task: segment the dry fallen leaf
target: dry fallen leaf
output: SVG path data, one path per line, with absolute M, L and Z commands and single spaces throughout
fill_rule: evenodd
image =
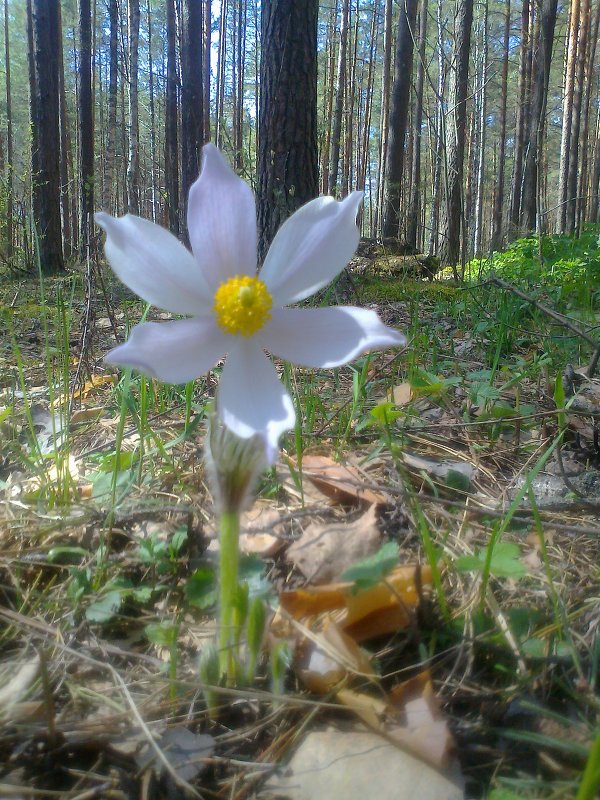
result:
M 308 479 L 325 495 L 336 502 L 353 505 L 372 503 L 389 505 L 391 501 L 389 496 L 382 492 L 372 490 L 364 486 L 365 479 L 356 468 L 340 464 L 328 457 L 316 455 L 304 455 L 302 459 L 302 472 L 304 477 Z
M 420 590 L 431 586 L 431 567 L 418 565 L 398 567 L 389 574 L 384 581 L 364 590 L 356 591 L 353 583 L 336 583 L 279 593 L 281 608 L 295 619 L 301 620 L 327 612 L 337 610 L 336 621 L 345 632 L 358 642 L 395 632 L 408 626 L 411 621 L 410 614 L 420 603 Z
M 239 545 L 241 552 L 268 558 L 273 556 L 287 544 L 283 536 L 284 530 L 281 521 L 281 513 L 276 509 L 257 504 L 242 515 L 241 524 L 242 532 L 240 536 Z M 280 535 L 275 535 L 266 529 L 271 530 Z
M 389 401 L 394 403 L 397 406 L 403 406 L 409 404 L 413 398 L 413 391 L 410 383 L 405 382 L 391 388 L 389 395 Z
M 438 769 L 446 769 L 450 764 L 454 749 L 454 741 L 436 700 L 428 671 L 422 672 L 414 678 L 396 687 L 387 698 L 375 697 L 343 688 L 336 694 L 339 700 L 354 711 L 369 728 L 382 735 L 388 740 L 417 756 Z
M 353 639 L 346 635 L 335 622 L 328 620 L 322 631 L 301 641 L 296 651 L 294 663 L 295 670 L 302 682 L 310 691 L 323 694 L 329 692 L 349 674 L 374 675 L 369 659 Z
M 311 583 L 325 583 L 338 579 L 347 568 L 356 562 L 373 554 L 379 548 L 380 534 L 377 524 L 375 506 L 371 504 L 366 512 L 351 524 L 343 522 L 328 524 L 311 523 L 298 540 L 288 549 L 287 559 L 295 564 Z

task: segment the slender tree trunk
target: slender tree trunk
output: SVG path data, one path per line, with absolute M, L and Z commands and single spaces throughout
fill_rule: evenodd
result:
M 531 52 L 531 38 L 530 31 L 532 19 L 530 0 L 523 0 L 521 16 L 521 42 L 519 62 L 519 69 L 518 92 L 519 98 L 517 111 L 512 188 L 509 217 L 511 233 L 518 230 L 521 204 L 523 169 L 523 155 L 528 119 L 528 115 L 530 84 L 530 74 L 528 66 L 530 62 Z
M 414 115 L 414 131 L 411 173 L 411 182 L 410 195 L 408 207 L 406 240 L 407 244 L 417 249 L 418 232 L 421 213 L 421 194 L 420 190 L 421 176 L 421 154 L 424 82 L 425 72 L 425 52 L 427 33 L 427 25 L 428 5 L 427 0 L 421 0 L 419 15 L 419 44 L 416 77 Z
M 317 107 L 317 28 L 318 0 L 265 0 L 262 5 L 262 32 L 261 85 L 259 127 L 258 213 L 261 259 L 265 255 L 269 245 L 278 228 L 288 216 L 318 193 Z
M 36 131 L 34 136 L 37 152 L 33 160 L 33 205 L 38 237 L 38 249 L 41 267 L 44 272 L 50 273 L 64 270 L 60 210 L 60 170 L 59 166 L 60 150 L 59 119 L 59 50 L 61 46 L 59 27 L 59 13 L 58 0 L 32 0 L 32 23 L 34 86 L 35 98 L 33 105 L 35 116 L 31 122 Z
M 182 213 L 186 213 L 188 196 L 191 185 L 199 175 L 201 159 L 201 150 L 204 143 L 203 72 L 202 40 L 203 36 L 202 0 L 183 0 L 183 26 L 181 72 L 181 145 L 182 155 L 181 184 L 184 208 Z
M 435 150 L 433 158 L 433 180 L 431 224 L 428 251 L 429 255 L 437 255 L 438 251 L 440 209 L 441 201 L 442 166 L 446 140 L 445 131 L 444 99 L 445 89 L 445 63 L 444 34 L 442 18 L 442 0 L 438 0 L 436 10 L 437 36 L 438 70 L 438 77 L 436 97 L 436 119 Z
M 506 135 L 507 100 L 510 27 L 510 18 L 511 0 L 506 0 L 506 5 L 504 25 L 501 86 L 500 114 L 499 125 L 499 139 L 498 156 L 493 208 L 491 251 L 500 249 L 502 242 L 502 222 L 504 198 Z
M 529 134 L 526 146 L 526 156 L 524 165 L 521 222 L 522 231 L 541 230 L 540 185 L 540 167 L 543 151 L 547 97 L 557 10 L 557 0 L 542 0 L 539 23 L 538 23 L 532 71 L 532 98 Z
M 4 0 L 4 29 L 5 65 L 6 113 L 7 118 L 6 145 L 6 213 L 5 236 L 6 257 L 10 265 L 12 259 L 14 238 L 13 229 L 14 199 L 14 182 L 13 178 L 14 160 L 13 126 L 12 103 L 11 74 L 9 29 L 8 0 Z
M 148 40 L 148 86 L 149 96 L 150 130 L 151 170 L 151 197 L 152 219 L 155 223 L 157 219 L 157 204 L 158 200 L 157 191 L 158 182 L 157 177 L 158 160 L 157 155 L 156 128 L 155 94 L 154 81 L 154 69 L 152 43 L 152 17 L 151 0 L 147 0 L 146 10 L 147 14 Z
M 563 114 L 559 172 L 558 211 L 558 229 L 560 233 L 566 231 L 569 200 L 569 163 L 571 155 L 571 141 L 576 67 L 579 24 L 581 5 L 581 0 L 571 0 L 567 45 L 565 80 L 563 99 Z
M 485 175 L 485 156 L 486 136 L 487 102 L 488 58 L 488 2 L 485 0 L 482 37 L 482 53 L 481 76 L 479 88 L 479 128 L 477 162 L 477 178 L 476 195 L 474 240 L 473 248 L 475 257 L 482 252 L 483 234 L 484 183 Z
M 106 178 L 104 184 L 104 194 L 102 200 L 102 207 L 107 211 L 114 210 L 116 197 L 114 193 L 115 185 L 115 151 L 116 147 L 118 86 L 117 82 L 118 68 L 117 58 L 118 52 L 118 9 L 117 0 L 109 0 L 108 8 L 109 18 L 109 84 L 108 95 L 107 144 L 105 166 L 106 164 Z
M 448 144 L 447 179 L 447 194 L 441 252 L 442 263 L 454 266 L 459 263 L 461 254 L 461 233 L 463 229 L 463 202 L 462 193 L 464 165 L 465 136 L 467 109 L 469 60 L 473 10 L 473 0 L 458 0 L 457 9 L 454 57 L 455 64 L 452 77 L 451 106 L 453 110 L 453 122 Z
M 179 234 L 179 179 L 178 156 L 178 114 L 177 91 L 176 52 L 176 31 L 175 0 L 166 0 L 167 24 L 167 76 L 165 110 L 165 179 L 169 228 L 175 234 Z
M 575 81 L 573 98 L 570 142 L 571 142 L 568 167 L 567 188 L 567 230 L 572 234 L 576 227 L 577 210 L 580 204 L 577 194 L 578 174 L 581 166 L 579 156 L 580 137 L 585 69 L 587 56 L 590 15 L 590 0 L 581 0 L 580 18 L 577 47 L 577 61 L 575 69 Z
M 401 212 L 402 181 L 404 164 L 404 155 L 412 72 L 417 0 L 404 0 L 399 13 L 394 82 L 392 92 L 388 134 L 388 148 L 386 170 L 386 187 L 383 218 L 383 236 L 388 237 L 398 237 Z
M 340 28 L 340 37 L 335 86 L 331 141 L 331 152 L 328 189 L 329 194 L 333 194 L 337 186 L 341 140 L 344 103 L 344 93 L 346 81 L 347 53 L 350 6 L 350 0 L 342 0 Z
M 578 194 L 581 199 L 578 212 L 577 227 L 580 228 L 582 222 L 588 219 L 588 210 L 590 206 L 591 197 L 590 174 L 589 170 L 590 158 L 590 149 L 593 154 L 593 141 L 589 143 L 590 110 L 593 92 L 592 84 L 600 23 L 600 4 L 597 0 L 593 18 L 590 25 L 589 47 L 584 78 L 584 84 L 586 91 L 585 104 L 583 118 L 583 129 L 581 138 L 582 158 Z
M 78 97 L 79 101 L 79 168 L 81 205 L 80 210 L 80 235 L 81 255 L 85 257 L 91 244 L 91 224 L 94 207 L 94 132 L 92 86 L 92 46 L 91 5 L 90 0 L 79 0 L 79 19 L 80 53 L 78 69 L 79 87 Z
M 226 40 L 228 9 L 228 0 L 221 0 L 221 8 L 219 26 L 219 40 L 217 58 L 216 102 L 216 142 L 219 147 L 223 147 L 224 106 L 225 88 L 225 80 Z
M 139 0 L 128 0 L 129 4 L 129 150 L 127 173 L 128 207 L 130 212 L 140 214 L 140 167 L 139 144 L 139 99 L 138 95 L 139 79 L 139 46 L 140 12 Z
M 210 105 L 210 88 L 211 66 L 211 40 L 212 32 L 211 28 L 212 16 L 212 5 L 211 0 L 205 0 L 203 23 L 204 23 L 203 64 L 203 101 L 204 123 L 204 132 L 203 141 L 206 142 L 210 141 L 211 135 Z
M 335 61 L 335 43 L 334 34 L 338 11 L 338 0 L 331 8 L 328 25 L 326 70 L 324 100 L 323 124 L 324 130 L 324 140 L 321 153 L 321 192 L 326 195 L 329 185 L 329 169 L 331 145 L 331 122 L 333 110 L 335 71 L 334 67 Z
M 372 235 L 376 236 L 381 230 L 384 202 L 385 178 L 385 167 L 387 159 L 389 116 L 391 85 L 393 30 L 392 0 L 384 0 L 384 46 L 381 97 L 380 143 L 377 180 L 377 200 Z

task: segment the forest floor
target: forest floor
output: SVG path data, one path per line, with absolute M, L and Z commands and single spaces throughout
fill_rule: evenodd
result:
M 0 797 L 121 798 L 294 798 L 294 755 L 314 732 L 344 742 L 351 733 L 372 736 L 387 747 L 375 770 L 396 782 L 395 752 L 408 751 L 425 765 L 419 773 L 419 799 L 463 796 L 438 788 L 438 775 L 462 776 L 467 798 L 592 798 L 581 789 L 599 718 L 597 686 L 600 661 L 600 451 L 595 420 L 600 410 L 600 380 L 586 375 L 594 349 L 573 328 L 595 333 L 596 309 L 570 306 L 538 286 L 535 305 L 489 282 L 468 286 L 367 273 L 337 283 L 321 300 L 370 306 L 408 335 L 406 350 L 370 354 L 349 367 L 327 372 L 291 369 L 286 373 L 303 426 L 284 440 L 278 466 L 263 478 L 256 506 L 246 516 L 241 573 L 252 596 L 262 596 L 272 612 L 254 680 L 237 688 L 209 687 L 199 679 L 199 654 L 214 635 L 216 528 L 202 457 L 207 408 L 219 371 L 186 387 L 168 387 L 106 367 L 102 357 L 142 315 L 144 307 L 105 275 L 74 273 L 70 277 L 40 281 L 3 278 L 0 302 Z M 569 315 L 571 329 L 544 312 L 540 301 Z M 336 785 L 332 756 L 324 767 L 329 787 Z M 404 798 L 397 785 L 377 798 Z M 332 788 L 319 793 L 326 800 L 339 797 Z M 363 572 L 347 572 L 358 561 Z

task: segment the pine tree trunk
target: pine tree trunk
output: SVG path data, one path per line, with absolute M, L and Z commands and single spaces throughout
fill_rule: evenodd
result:
M 575 71 L 575 83 L 574 87 L 570 139 L 571 144 L 568 168 L 567 187 L 567 230 L 572 234 L 576 227 L 577 210 L 580 204 L 577 194 L 578 182 L 578 175 L 580 168 L 579 154 L 582 106 L 583 102 L 585 68 L 587 56 L 590 15 L 590 0 L 581 0 L 580 18 L 577 48 L 577 61 Z
M 516 126 L 512 187 L 509 218 L 511 234 L 518 230 L 521 207 L 523 168 L 523 154 L 528 123 L 528 113 L 531 76 L 529 66 L 531 62 L 531 27 L 532 17 L 530 9 L 530 0 L 523 0 L 521 18 L 521 44 L 519 61 L 518 100 Z
M 262 260 L 277 230 L 288 216 L 318 194 L 317 105 L 317 28 L 318 0 L 266 0 L 262 5 L 261 92 L 260 99 L 259 132 L 258 196 L 259 250 Z
M 567 207 L 569 203 L 569 179 L 569 159 L 570 161 L 573 110 L 579 22 L 581 7 L 581 0 L 571 0 L 567 45 L 565 80 L 563 99 L 562 132 L 559 171 L 558 210 L 558 232 L 565 232 L 567 225 Z
M 402 183 L 404 163 L 404 155 L 412 72 L 417 0 L 405 0 L 400 9 L 396 50 L 394 82 L 392 88 L 391 103 L 388 133 L 388 147 L 386 169 L 386 187 L 383 216 L 383 236 L 388 237 L 398 237 L 401 212 Z
M 128 210 L 134 214 L 140 214 L 140 167 L 139 144 L 139 79 L 138 75 L 139 69 L 139 45 L 140 11 L 139 0 L 128 0 L 129 4 L 129 131 L 129 151 L 127 173 Z
M 510 28 L 510 0 L 506 0 L 505 20 L 504 24 L 502 66 L 500 111 L 498 156 L 493 208 L 491 251 L 500 249 L 502 242 L 502 223 L 504 196 L 506 137 L 507 99 Z
M 425 69 L 425 52 L 427 33 L 427 23 L 428 5 L 427 0 L 421 0 L 419 15 L 419 43 L 415 90 L 414 133 L 411 172 L 411 185 L 407 216 L 407 222 L 406 243 L 417 249 L 418 230 L 421 213 L 421 194 L 420 190 L 421 174 L 421 153 L 424 85 Z
M 4 231 L 4 239 L 7 260 L 10 265 L 12 259 L 14 238 L 13 227 L 14 201 L 14 182 L 13 178 L 14 162 L 14 151 L 13 128 L 11 74 L 9 28 L 8 19 L 8 0 L 4 0 L 4 29 L 5 63 L 6 114 L 7 119 L 6 144 L 6 219 Z
M 452 83 L 450 107 L 454 109 L 451 130 L 452 135 L 448 137 L 447 184 L 447 191 L 441 247 L 441 262 L 453 266 L 459 263 L 461 255 L 461 233 L 463 229 L 463 207 L 462 192 L 464 168 L 465 137 L 467 110 L 469 60 L 473 9 L 473 0 L 458 0 L 454 51 L 455 67 L 452 77 Z
M 190 188 L 199 175 L 201 160 L 201 152 L 204 141 L 203 80 L 203 58 L 201 46 L 203 35 L 202 0 L 183 0 L 183 24 L 181 74 L 181 149 L 182 153 L 181 186 L 185 215 L 187 207 L 187 200 Z
M 526 144 L 526 155 L 524 164 L 521 220 L 521 230 L 526 231 L 540 230 L 541 209 L 540 204 L 540 165 L 542 160 L 548 88 L 557 10 L 557 0 L 542 0 L 539 23 L 538 21 L 532 71 L 532 95 L 529 134 Z
M 592 79 L 594 70 L 600 24 L 600 2 L 597 2 L 592 21 L 590 25 L 589 48 L 584 79 L 586 90 L 585 104 L 583 116 L 583 127 L 581 139 L 582 155 L 578 193 L 581 200 L 578 213 L 577 226 L 580 227 L 583 221 L 587 221 L 591 198 L 590 174 L 589 167 L 593 153 L 593 140 L 589 143 L 590 113 L 593 91 Z
M 48 274 L 64 270 L 60 209 L 60 170 L 59 166 L 60 150 L 59 117 L 59 51 L 61 44 L 59 33 L 59 13 L 58 0 L 32 0 L 33 76 L 35 97 L 32 106 L 35 115 L 31 122 L 35 132 L 33 139 L 37 151 L 33 159 L 33 206 L 38 238 L 38 247 L 41 269 Z
M 81 205 L 80 210 L 80 237 L 81 255 L 85 257 L 91 242 L 91 226 L 94 207 L 94 136 L 92 86 L 92 50 L 91 5 L 90 0 L 79 0 L 79 23 L 80 49 L 78 70 L 79 132 L 79 168 Z
M 106 175 L 104 183 L 104 191 L 102 201 L 102 207 L 107 211 L 115 210 L 114 193 L 115 187 L 115 165 L 116 131 L 118 88 L 117 80 L 118 28 L 118 11 L 117 0 L 109 0 L 108 8 L 109 18 L 109 76 L 107 134 L 107 143 L 105 165 Z
M 340 35 L 334 97 L 334 106 L 332 123 L 331 148 L 328 189 L 329 194 L 334 194 L 338 180 L 344 101 L 344 95 L 346 80 L 347 53 L 350 6 L 350 0 L 342 0 L 340 27 Z
M 204 123 L 204 130 L 203 141 L 206 142 L 210 141 L 211 135 L 210 103 L 211 45 L 212 27 L 211 29 L 212 16 L 212 5 L 211 0 L 205 0 L 204 12 L 203 23 L 204 21 L 203 64 L 203 101 Z
M 473 249 L 475 257 L 482 253 L 483 239 L 483 222 L 484 194 L 485 162 L 486 129 L 487 119 L 487 93 L 488 71 L 488 1 L 484 1 L 484 13 L 482 37 L 482 54 L 481 77 L 479 87 L 479 127 L 477 161 L 476 199 L 475 204 L 475 226 L 473 238 Z
M 167 20 L 167 76 L 165 110 L 165 179 L 169 228 L 173 234 L 179 234 L 179 178 L 178 155 L 178 114 L 177 91 L 176 50 L 176 31 L 175 0 L 167 0 L 166 4 Z
M 148 40 L 148 85 L 149 95 L 150 129 L 151 169 L 151 209 L 152 221 L 156 223 L 157 217 L 158 188 L 157 173 L 157 154 L 156 131 L 155 95 L 154 82 L 154 69 L 152 43 L 152 12 L 150 0 L 147 0 L 147 4 L 146 8 L 147 14 Z
M 380 141 L 377 181 L 377 198 L 372 235 L 375 236 L 379 233 L 382 226 L 382 221 L 384 202 L 385 178 L 385 169 L 387 156 L 390 98 L 391 90 L 392 46 L 393 42 L 392 7 L 392 0 L 384 0 L 384 50 L 381 92 Z

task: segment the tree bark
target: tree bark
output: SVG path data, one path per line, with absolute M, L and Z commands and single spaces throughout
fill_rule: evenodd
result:
M 571 0 L 569 19 L 565 76 L 565 84 L 563 98 L 562 128 L 559 173 L 558 210 L 558 232 L 565 232 L 567 224 L 567 207 L 569 203 L 568 185 L 569 167 L 571 148 L 572 125 L 578 38 L 579 23 L 581 7 L 581 0 Z
M 184 217 L 187 210 L 187 200 L 190 188 L 199 175 L 201 159 L 201 152 L 204 140 L 203 81 L 203 60 L 202 45 L 203 33 L 202 0 L 183 0 L 183 24 L 181 74 L 181 146 L 182 154 L 181 183 Z
M 516 126 L 512 187 L 509 217 L 511 234 L 518 230 L 521 207 L 521 202 L 523 171 L 523 156 L 526 133 L 528 126 L 528 116 L 531 74 L 529 67 L 531 60 L 531 26 L 532 18 L 530 0 L 523 0 L 521 16 L 521 43 L 519 60 L 518 99 Z
M 118 9 L 117 0 L 109 0 L 108 10 L 109 16 L 109 70 L 107 147 L 105 165 L 106 175 L 104 183 L 104 191 L 102 201 L 102 208 L 108 211 L 113 210 L 114 185 L 115 181 L 116 129 L 118 89 L 117 79 L 118 69 L 117 57 L 118 51 Z
M 590 0 L 582 0 L 581 6 L 577 48 L 577 61 L 575 69 L 575 80 L 572 113 L 570 143 L 571 141 L 567 181 L 567 230 L 571 233 L 575 232 L 576 226 L 577 210 L 581 204 L 577 195 L 578 175 L 581 165 L 579 158 L 582 106 L 583 102 L 585 72 L 588 44 L 588 37 L 590 17 Z
M 532 70 L 532 96 L 529 133 L 526 145 L 526 155 L 524 164 L 521 227 L 523 231 L 540 230 L 539 217 L 541 210 L 539 206 L 540 170 L 543 148 L 548 88 L 557 10 L 557 0 L 542 0 L 534 52 Z
M 340 152 L 346 78 L 346 70 L 350 4 L 350 0 L 342 0 L 340 28 L 340 36 L 334 97 L 334 105 L 331 140 L 331 152 L 329 173 L 328 190 L 329 194 L 334 194 L 337 185 L 338 177 Z
M 4 34 L 5 56 L 5 79 L 6 101 L 7 130 L 6 149 L 6 218 L 4 234 L 4 239 L 7 259 L 10 265 L 13 252 L 13 228 L 14 182 L 13 178 L 14 162 L 13 124 L 12 105 L 10 50 L 8 15 L 8 0 L 4 0 Z
M 175 0 L 166 0 L 167 26 L 167 76 L 165 110 L 165 182 L 166 186 L 168 221 L 171 232 L 177 235 L 179 231 L 179 178 L 178 155 L 178 113 L 177 90 L 176 51 L 176 31 Z
M 388 237 L 398 237 L 401 212 L 402 183 L 404 163 L 404 155 L 412 72 L 417 0 L 404 0 L 400 7 L 396 48 L 395 71 L 392 89 L 390 114 L 388 132 L 388 147 L 386 167 L 386 186 L 383 217 L 383 236 Z
M 260 257 L 264 256 L 277 230 L 288 216 L 318 194 L 317 107 L 317 28 L 318 0 L 265 0 L 262 6 L 261 88 L 259 122 L 258 208 Z
M 59 119 L 59 50 L 61 46 L 59 27 L 59 11 L 58 0 L 32 0 L 32 21 L 34 94 L 32 126 L 35 130 L 33 139 L 36 152 L 33 158 L 33 206 L 38 238 L 38 250 L 42 272 L 51 273 L 64 270 L 60 210 L 60 170 L 59 166 L 60 150 Z
M 80 214 L 80 237 L 81 255 L 85 256 L 91 243 L 91 225 L 94 208 L 94 132 L 92 86 L 92 44 L 91 5 L 90 0 L 79 0 L 79 25 L 80 47 L 78 71 L 79 141 Z
M 458 0 L 454 52 L 454 68 L 452 76 L 451 105 L 454 110 L 451 128 L 451 134 L 448 138 L 447 185 L 445 212 L 441 246 L 441 262 L 453 266 L 459 264 L 461 253 L 461 233 L 463 229 L 463 201 L 462 192 L 464 168 L 465 137 L 467 108 L 469 60 L 473 10 L 473 0 Z
M 128 0 L 129 5 L 129 153 L 127 171 L 128 208 L 131 213 L 140 214 L 140 168 L 139 145 L 139 46 L 140 12 L 139 0 Z
M 416 77 L 414 115 L 414 132 L 411 171 L 410 193 L 407 216 L 406 242 L 417 250 L 417 243 L 421 210 L 421 194 L 420 190 L 421 174 L 421 152 L 424 84 L 425 70 L 425 52 L 427 32 L 427 24 L 428 4 L 427 0 L 421 0 L 419 15 L 419 44 Z
M 511 0 L 506 0 L 506 7 L 504 24 L 501 87 L 498 157 L 493 206 L 491 249 L 493 251 L 499 249 L 502 243 L 502 224 L 504 197 L 506 138 L 507 99 L 510 28 L 510 7 Z

